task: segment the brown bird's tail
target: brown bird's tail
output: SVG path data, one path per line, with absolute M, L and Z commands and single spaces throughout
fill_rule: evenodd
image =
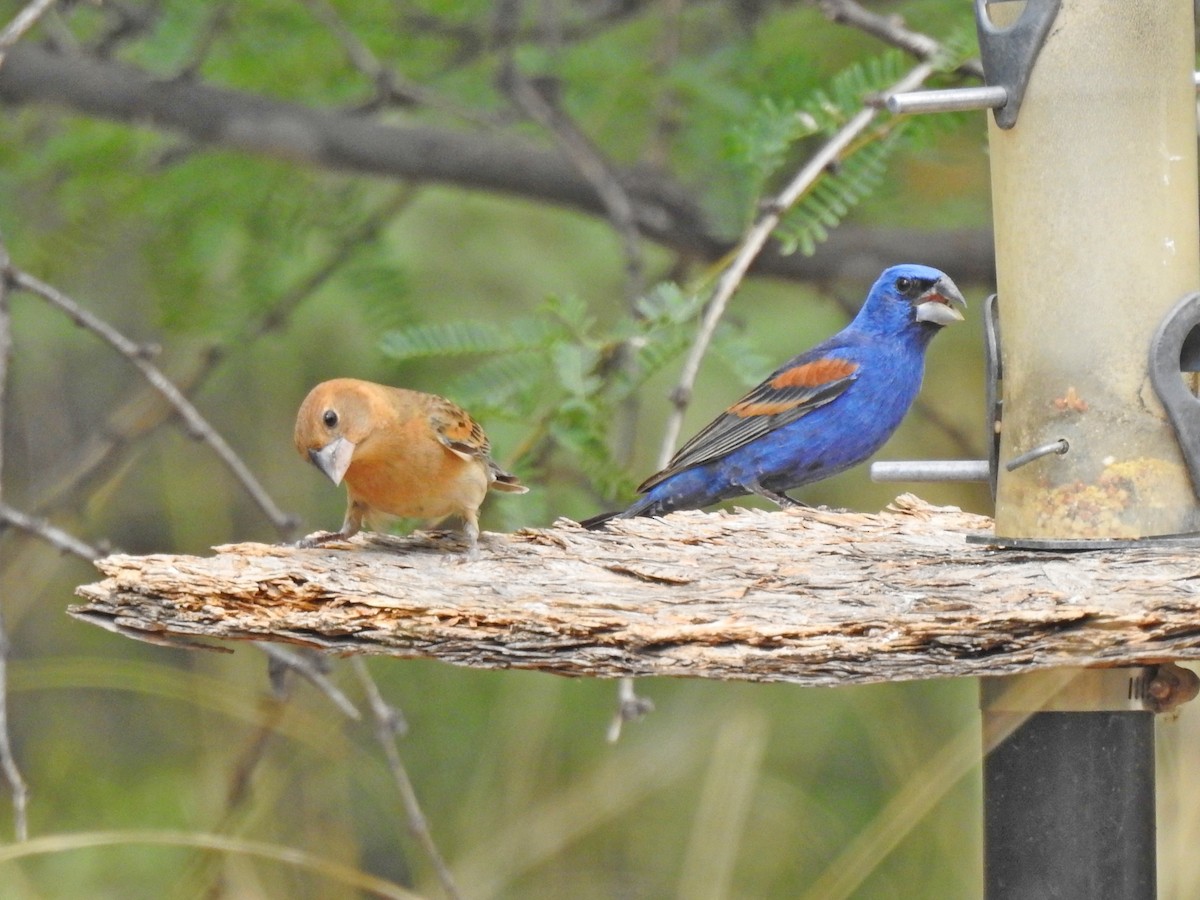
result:
M 520 493 L 527 493 L 529 488 L 521 483 L 518 477 L 502 470 L 489 458 L 489 466 L 492 477 L 490 487 L 495 490 L 507 492 Z

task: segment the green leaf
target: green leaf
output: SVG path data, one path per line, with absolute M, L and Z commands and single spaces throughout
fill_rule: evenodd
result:
M 806 255 L 811 255 L 819 244 L 827 238 L 830 229 L 837 227 L 858 204 L 875 192 L 884 181 L 888 161 L 902 145 L 903 127 L 897 127 L 892 130 L 868 135 L 864 144 L 844 159 L 834 172 L 824 174 L 818 182 L 784 218 L 776 232 L 784 253 L 794 252 L 798 249 Z
M 460 322 L 419 324 L 385 333 L 380 342 L 381 351 L 394 360 L 405 361 L 423 358 L 457 356 L 511 351 L 521 346 L 516 334 L 498 324 L 473 321 Z

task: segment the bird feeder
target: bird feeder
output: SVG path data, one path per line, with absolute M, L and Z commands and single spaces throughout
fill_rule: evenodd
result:
M 1156 329 L 1180 299 L 1200 286 L 1193 11 L 1191 2 L 1066 0 L 1030 74 L 1018 120 L 1010 129 L 989 121 L 1003 388 L 1000 459 L 1007 462 L 1049 446 L 1056 449 L 1014 469 L 998 469 L 996 532 L 1003 537 L 1064 540 L 1135 538 L 1200 530 L 1200 510 L 1173 426 L 1148 377 L 1148 354 Z M 992 3 L 986 14 L 1011 16 L 1020 3 Z
M 990 478 L 996 498 L 995 535 L 974 538 L 1003 547 L 1087 550 L 1200 534 L 1200 404 L 1186 383 L 1200 358 L 1200 224 L 1197 213 L 1197 136 L 1194 13 L 1191 0 L 1027 0 L 975 0 L 986 87 L 895 96 L 888 103 L 896 113 L 991 107 L 988 124 L 998 291 L 985 305 L 990 460 L 970 468 Z M 985 877 L 988 898 L 1037 896 L 1151 898 L 1155 895 L 1153 713 L 1144 696 L 1145 670 L 1078 670 L 1071 690 L 1038 693 L 1050 678 L 1044 674 L 985 680 L 981 690 L 984 739 Z M 926 466 L 925 476 L 950 478 L 965 467 Z

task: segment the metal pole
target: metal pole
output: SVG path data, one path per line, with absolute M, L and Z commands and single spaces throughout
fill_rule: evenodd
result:
M 1008 702 L 1004 699 L 1044 684 L 1050 676 L 1062 680 L 1064 672 L 984 680 L 981 691 L 985 742 L 994 744 L 984 763 L 985 896 L 991 900 L 1034 897 L 1070 900 L 1152 900 L 1156 896 L 1154 714 L 1129 697 L 1145 679 L 1144 670 L 1078 670 L 1068 689 L 1044 702 Z M 1038 712 L 1014 707 L 1042 706 Z
M 987 897 L 1051 897 L 1063 900 L 1153 900 L 1156 894 L 1153 712 L 1090 712 L 1035 713 L 989 756 L 985 768 L 985 876 Z M 1077 819 L 1082 810 L 1087 810 L 1087 821 Z M 1078 748 L 1091 748 L 1094 752 L 1080 753 Z

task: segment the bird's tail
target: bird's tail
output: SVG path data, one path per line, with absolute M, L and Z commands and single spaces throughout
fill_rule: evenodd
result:
M 588 530 L 598 530 L 602 529 L 612 520 L 623 516 L 623 511 L 614 511 L 596 515 L 582 520 L 578 523 L 584 528 Z
M 610 521 L 620 518 L 630 518 L 642 516 L 662 516 L 672 511 L 675 507 L 667 505 L 660 499 L 648 496 L 639 499 L 626 509 L 604 513 L 583 520 L 579 523 L 587 530 L 601 530 Z
M 529 488 L 520 482 L 518 477 L 503 470 L 493 461 L 489 459 L 487 460 L 490 476 L 490 488 L 503 492 L 524 493 L 528 492 Z

